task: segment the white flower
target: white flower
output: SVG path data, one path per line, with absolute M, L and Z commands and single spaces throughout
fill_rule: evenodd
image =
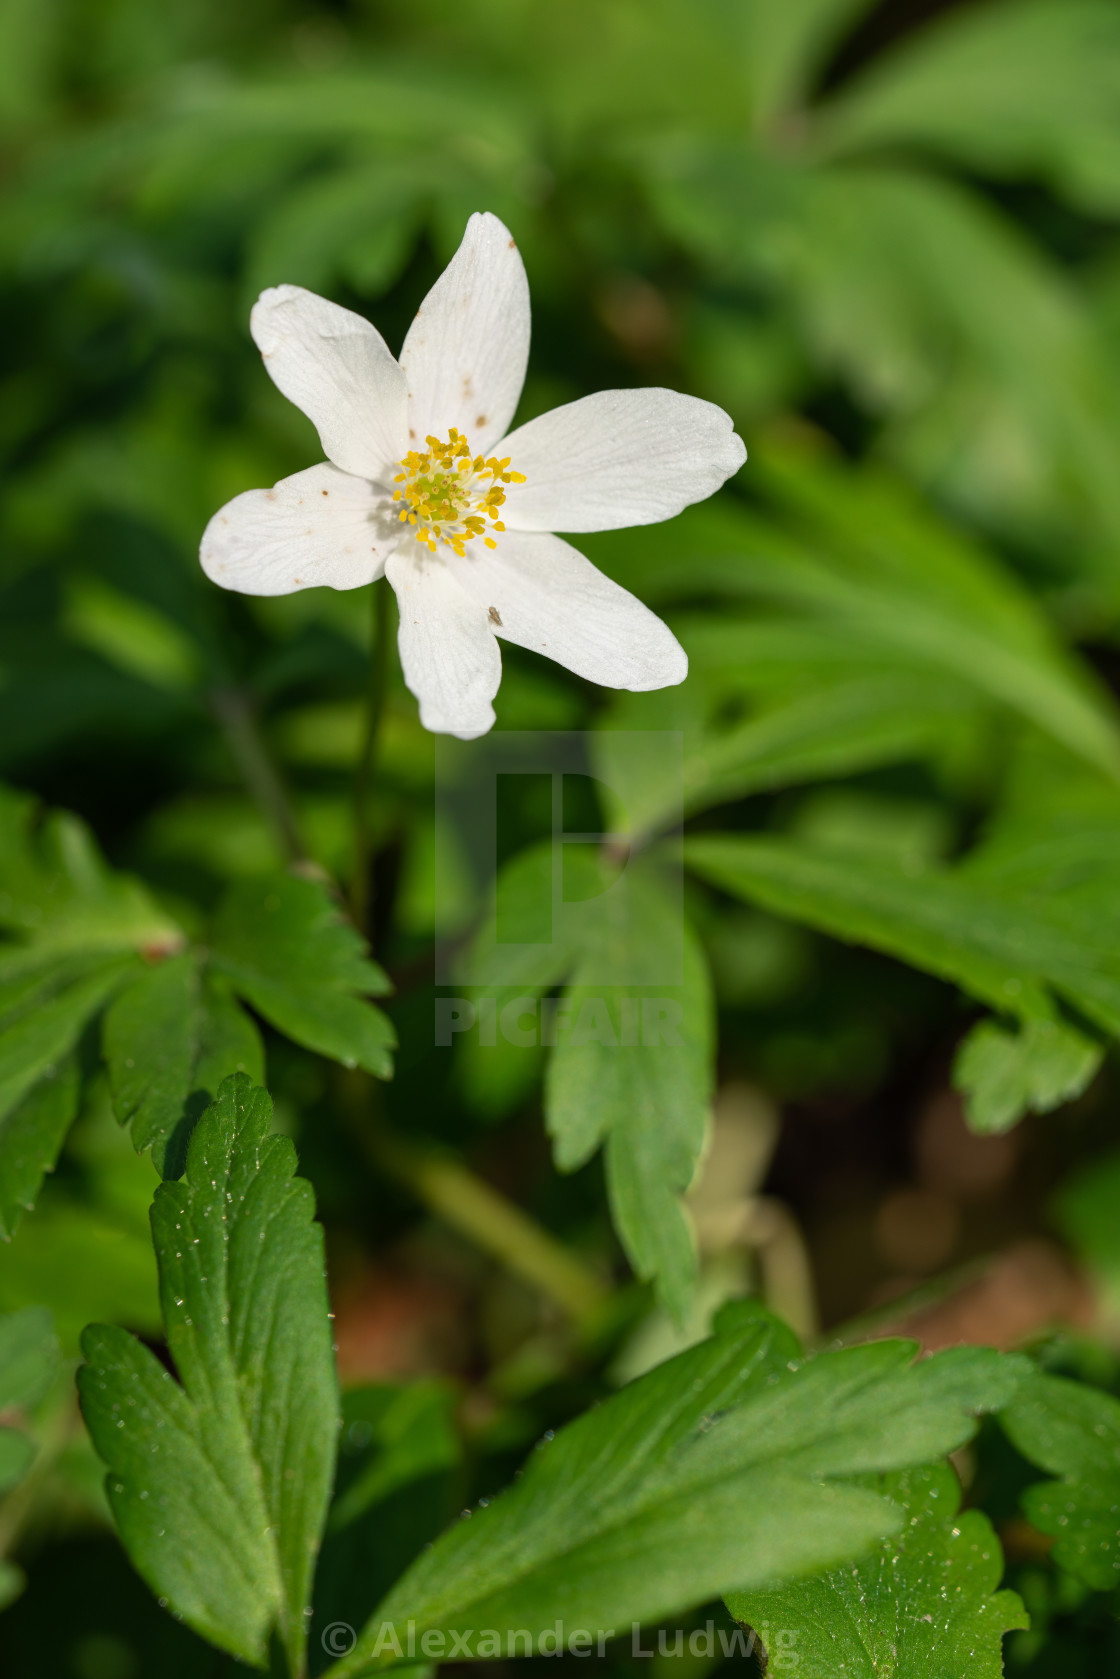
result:
M 319 585 L 350 590 L 386 574 L 398 597 L 402 669 L 428 729 L 472 739 L 491 728 L 501 672 L 498 636 L 544 654 L 585 678 L 606 686 L 642 690 L 677 684 L 687 675 L 687 658 L 667 626 L 552 531 L 593 531 L 657 522 L 710 495 L 743 464 L 746 452 L 727 415 L 713 404 L 665 389 L 610 390 L 564 405 L 506 435 L 525 379 L 530 330 L 529 294 L 523 263 L 507 228 L 492 214 L 474 214 L 456 255 L 418 310 L 397 362 L 368 321 L 297 286 L 266 289 L 252 311 L 251 330 L 275 385 L 315 423 L 328 461 L 231 501 L 209 522 L 201 543 L 201 564 L 216 584 L 250 594 L 273 595 Z

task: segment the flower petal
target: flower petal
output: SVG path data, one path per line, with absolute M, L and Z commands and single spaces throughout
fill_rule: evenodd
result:
M 406 685 L 420 702 L 420 719 L 425 728 L 469 740 L 487 732 L 496 720 L 492 702 L 501 681 L 501 657 L 484 609 L 461 590 L 442 556 L 431 556 L 414 542 L 393 555 L 386 569 L 398 601 L 400 619 L 398 643 Z
M 446 270 L 427 295 L 406 336 L 400 359 L 408 381 L 410 437 L 418 443 L 431 433 L 443 437 L 452 425 L 464 433 L 473 450 L 486 452 L 503 435 L 514 414 L 524 380 L 529 348 L 530 314 L 528 285 L 521 257 L 507 228 L 492 213 L 475 214 L 470 217 L 461 245 Z
M 653 388 L 601 392 L 552 410 L 515 431 L 502 441 L 500 451 L 528 481 L 509 490 L 502 518 L 509 527 L 529 531 L 597 531 L 658 522 L 711 495 L 746 460 L 746 451 L 728 415 L 714 404 L 667 389 Z
M 284 285 L 264 291 L 252 310 L 250 329 L 275 385 L 315 424 L 325 453 L 342 470 L 369 479 L 380 478 L 407 450 L 406 388 L 404 374 L 376 329 L 364 318 L 298 286 Z
M 398 521 L 384 511 L 384 497 L 367 482 L 324 462 L 280 481 L 271 490 L 257 489 L 240 494 L 215 514 L 206 527 L 200 547 L 201 566 L 215 584 L 250 595 L 278 595 L 317 585 L 350 590 L 382 575 L 386 559 L 402 539 Z
M 462 558 L 450 555 L 447 562 L 464 591 L 477 601 L 500 637 L 546 655 L 579 675 L 604 686 L 642 691 L 678 684 L 687 676 L 687 657 L 669 628 L 636 598 L 604 575 L 573 547 L 554 535 L 505 531 L 492 551 L 473 541 Z

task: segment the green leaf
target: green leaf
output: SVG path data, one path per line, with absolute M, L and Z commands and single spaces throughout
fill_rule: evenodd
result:
M 77 1056 L 67 1055 L 32 1086 L 23 1099 L 0 1120 L 0 1238 L 9 1239 L 16 1231 L 24 1212 L 32 1210 L 45 1175 L 54 1170 L 64 1139 L 77 1113 L 80 1093 L 80 1076 Z
M 40 1300 L 50 1304 L 67 1357 L 77 1355 L 82 1331 L 93 1317 L 116 1317 L 147 1337 L 159 1337 L 160 1319 L 156 1269 L 149 1232 L 137 1233 L 130 1219 L 100 1207 L 90 1208 L 58 1192 L 45 1195 L 34 1217 L 23 1226 L 18 1240 L 0 1249 L 0 1307 L 14 1309 Z
M 234 989 L 273 1026 L 306 1047 L 351 1067 L 360 1066 L 380 1078 L 391 1078 L 395 1034 L 386 1016 L 361 998 L 385 993 L 390 987 L 381 969 L 366 957 L 362 937 L 345 922 L 322 884 L 286 875 L 235 884 L 221 905 L 213 928 L 212 955 L 215 966 L 228 977 Z
M 111 665 L 158 688 L 179 692 L 197 686 L 201 662 L 199 646 L 163 611 L 133 595 L 122 592 L 96 577 L 79 577 L 72 581 L 61 623 L 69 638 L 98 652 Z
M 59 1360 L 59 1350 L 50 1313 L 41 1307 L 32 1307 L 0 1318 L 0 1412 L 16 1407 L 23 1408 L 33 1405 L 41 1399 L 55 1377 Z
M 1009 1031 L 989 1019 L 974 1026 L 958 1048 L 953 1067 L 953 1085 L 965 1096 L 965 1113 L 971 1129 L 982 1134 L 1008 1130 L 1028 1112 L 1046 1113 L 1081 1094 L 1099 1070 L 1103 1057 L 1102 1047 L 1063 1021 L 1036 1019 L 1025 1022 L 1018 1031 Z
M 494 896 L 461 970 L 472 985 L 507 987 L 534 994 L 561 982 L 571 971 L 586 940 L 594 937 L 599 912 L 595 900 L 604 883 L 594 872 L 597 865 L 586 846 L 568 848 L 565 867 L 574 862 L 578 875 L 576 900 L 565 905 L 567 912 L 558 926 L 550 926 L 546 944 L 526 939 L 526 929 L 539 934 L 542 905 L 552 903 L 554 858 L 551 840 L 526 847 L 502 866 L 495 883 Z M 592 905 L 584 918 L 575 913 L 584 898 Z M 499 937 L 507 929 L 521 932 L 521 940 Z
M 454 1419 L 456 1392 L 446 1381 L 418 1380 L 398 1389 L 371 1389 L 365 1397 L 374 1402 L 365 1432 L 374 1448 L 359 1471 L 351 1476 L 333 1504 L 329 1525 L 331 1533 L 341 1531 L 396 1491 L 435 1472 L 449 1469 L 459 1463 L 462 1450 Z M 347 1410 L 352 1414 L 361 1395 L 350 1395 Z
M 1018 920 L 969 891 L 961 891 L 950 875 L 923 870 L 912 876 L 885 866 L 879 858 L 871 869 L 854 860 L 764 837 L 700 836 L 687 842 L 685 854 L 689 868 L 728 892 L 850 942 L 863 943 L 963 985 L 981 998 L 1006 1007 L 1024 992 L 1014 954 L 1021 948 Z
M 552 1048 L 545 1077 L 546 1120 L 559 1170 L 577 1170 L 603 1145 L 612 1218 L 636 1274 L 655 1281 L 664 1303 L 678 1317 L 686 1310 L 697 1265 L 692 1234 L 680 1202 L 703 1146 L 712 1076 L 713 1008 L 705 958 L 685 919 L 678 885 L 654 854 L 631 855 L 623 867 L 591 845 L 571 844 L 564 848 L 564 916 L 547 944 L 498 942 L 499 915 L 509 927 L 532 927 L 553 893 L 553 847 L 547 843 L 522 850 L 500 872 L 497 888 L 498 912 L 489 913 L 469 955 L 470 980 L 478 985 L 516 987 L 527 999 L 567 980 L 559 1005 L 541 1005 L 539 1044 Z
M 1032 1462 L 1060 1479 L 1032 1486 L 1022 1495 L 1022 1507 L 1034 1526 L 1055 1539 L 1053 1558 L 1065 1569 L 1099 1591 L 1113 1591 L 1120 1581 L 1120 1402 L 1108 1394 L 1062 1377 L 1035 1373 L 999 1419 L 1015 1447 Z
M 315 1631 L 335 1623 L 360 1626 L 390 1586 L 429 1541 L 434 1539 L 462 1502 L 463 1447 L 457 1419 L 462 1391 L 446 1380 L 415 1379 L 400 1387 L 375 1386 L 350 1389 L 343 1397 L 343 1428 L 336 1493 L 316 1576 Z
M 957 983 L 978 999 L 1024 1018 L 1052 1018 L 1055 1010 L 1045 988 L 1050 985 L 1114 1035 L 1120 1035 L 1120 966 L 1110 934 L 1089 917 L 1063 913 L 1062 903 L 1001 894 L 998 887 L 961 871 L 923 869 L 911 874 L 875 860 L 873 865 L 770 839 L 712 836 L 688 841 L 685 860 L 699 874 L 727 891 L 850 942 L 864 944 Z
M 726 1605 L 733 1616 L 753 1628 L 768 1659 L 766 1673 L 775 1679 L 931 1679 L 1002 1679 L 1001 1635 L 1029 1624 L 1023 1604 L 1015 1592 L 998 1590 L 1003 1555 L 989 1520 L 976 1510 L 959 1517 L 960 1485 L 952 1469 L 938 1464 L 878 1478 L 865 1483 L 900 1506 L 907 1518 L 903 1528 L 862 1560 L 819 1576 L 770 1590 L 729 1594 Z
M 160 1185 L 151 1208 L 166 1339 L 180 1379 L 177 1383 L 147 1348 L 121 1330 L 93 1325 L 82 1338 L 86 1363 L 78 1374 L 84 1415 L 96 1448 L 109 1467 L 108 1496 L 125 1548 L 150 1587 L 204 1637 L 248 1662 L 264 1667 L 273 1628 L 284 1645 L 292 1674 L 302 1671 L 306 1609 L 332 1481 L 337 1425 L 337 1396 L 325 1289 L 322 1239 L 309 1186 L 294 1175 L 295 1153 L 289 1140 L 269 1135 L 271 1100 L 243 1074 L 227 1080 L 191 1135 L 185 1179 Z
M 0 1117 L 8 1115 L 40 1081 L 51 1077 L 72 1050 L 87 1023 L 125 979 L 132 962 L 126 957 L 104 965 L 58 992 L 38 1008 L 24 1012 L 0 1034 Z
M 422 209 L 422 181 L 412 172 L 393 172 L 381 158 L 376 163 L 365 161 L 350 169 L 335 169 L 285 193 L 272 213 L 263 216 L 253 231 L 245 289 L 251 302 L 264 287 L 288 282 L 324 293 L 339 276 L 367 296 L 385 291 L 396 279 L 410 255 Z
M 439 1654 L 423 1641 L 424 1632 L 493 1629 L 504 1641 L 509 1631 L 550 1632 L 556 1620 L 595 1633 L 681 1611 L 717 1593 L 838 1563 L 900 1528 L 900 1514 L 876 1493 L 838 1481 L 837 1477 L 906 1467 L 951 1450 L 972 1433 L 974 1413 L 1006 1402 L 1020 1380 L 1026 1362 L 980 1349 L 962 1349 L 914 1364 L 910 1343 L 886 1342 L 829 1353 L 798 1366 L 791 1334 L 756 1306 L 726 1308 L 712 1338 L 660 1366 L 540 1445 L 512 1488 L 443 1535 L 390 1592 L 348 1656 L 331 1670 L 336 1679 L 376 1666 L 392 1652 L 387 1634 L 413 1619 L 424 1655 Z
M 854 80 L 818 118 L 828 149 L 839 153 L 909 144 L 937 152 L 980 172 L 1046 179 L 1093 214 L 1116 211 L 1120 148 L 1114 117 L 1120 93 L 1120 29 L 1114 8 L 1103 0 L 1021 0 L 1008 4 L 958 11 L 909 39 Z
M 41 1308 L 29 1309 L 0 1318 L 0 1413 L 28 1408 L 41 1398 L 53 1380 L 58 1367 L 59 1351 L 50 1314 Z M 12 1427 L 0 1426 L 0 1494 L 23 1477 L 34 1458 L 36 1447 L 26 1435 Z
M 0 1426 L 0 1493 L 4 1493 L 23 1478 L 34 1459 L 35 1448 L 31 1440 L 21 1432 L 5 1426 Z
M 1028 719 L 1079 756 L 1120 778 L 1120 720 L 1110 696 L 1063 647 L 1036 603 L 991 553 L 930 513 L 900 484 L 883 475 L 846 468 L 813 438 L 777 438 L 756 452 L 756 467 L 765 489 L 792 522 L 796 535 L 814 545 L 827 544 L 835 607 L 858 620 L 860 632 L 929 666 L 948 672 Z
M 976 717 L 975 697 L 958 683 L 912 671 L 869 669 L 844 681 L 832 670 L 821 676 L 809 666 L 797 691 L 772 695 L 744 722 L 686 732 L 683 777 L 635 752 L 625 726 L 631 711 L 625 700 L 609 714 L 609 725 L 596 738 L 596 755 L 606 782 L 621 795 L 633 834 L 643 835 L 680 820 L 682 809 L 687 816 L 752 793 L 852 774 L 899 761 L 938 758 L 948 739 Z M 743 634 L 739 656 L 746 665 L 767 641 L 768 624 L 753 624 Z M 867 666 L 883 662 L 869 653 Z M 727 688 L 719 685 L 719 696 L 728 699 Z
M 845 29 L 870 7 L 871 0 L 800 0 L 796 5 L 784 0 L 757 0 L 743 15 L 744 48 L 751 93 L 752 114 L 757 127 L 763 127 L 808 95 L 812 79 L 825 62 L 829 50 L 839 41 Z
M 655 1280 L 664 1305 L 678 1318 L 686 1313 L 696 1269 L 695 1243 L 680 1200 L 689 1186 L 704 1142 L 712 1080 L 713 1008 L 705 959 L 697 941 L 685 924 L 679 895 L 674 900 L 648 862 L 630 860 L 626 895 L 606 890 L 601 898 L 596 937 L 581 951 L 564 998 L 568 1025 L 558 1013 L 554 1049 L 546 1074 L 546 1119 L 559 1169 L 570 1171 L 582 1166 L 598 1146 L 605 1145 L 608 1192 L 615 1226 L 637 1276 Z M 601 984 L 613 948 L 626 952 L 636 973 L 643 972 L 643 958 L 679 948 L 684 935 L 680 972 L 665 971 L 672 983 L 655 986 Z
M 38 828 L 35 801 L 0 787 L 0 926 L 41 956 L 99 952 L 147 951 L 153 953 L 177 949 L 184 940 L 180 929 L 155 905 L 144 888 L 130 877 L 111 871 L 102 860 L 86 827 L 73 816 L 55 812 Z
M 71 1057 L 86 1027 L 137 967 L 137 953 L 165 955 L 179 948 L 184 936 L 136 881 L 107 869 L 82 823 L 58 813 L 39 826 L 34 801 L 0 787 L 0 929 L 11 936 L 0 944 L 0 1235 L 11 1236 L 25 1210 L 33 1205 L 45 1172 L 52 1170 L 78 1101 L 77 1068 Z
M 884 417 L 880 446 L 943 500 L 1007 527 L 1034 547 L 1045 529 L 1103 526 L 1114 540 L 1120 507 L 1106 441 L 1115 426 L 1117 395 L 1109 358 L 1076 284 L 1008 217 L 967 187 L 898 159 L 846 159 L 831 168 L 777 148 L 770 154 L 726 138 L 671 130 L 645 134 L 633 143 L 634 165 L 648 185 L 659 219 L 711 269 L 736 275 L 750 295 L 763 289 L 792 330 L 818 378 L 842 380 L 862 409 Z M 678 563 L 682 585 L 690 569 Z M 959 449 L 966 428 L 971 446 Z
M 1116 532 L 1118 505 L 1100 432 L 1116 411 L 1116 389 L 1081 297 L 1072 283 L 1011 220 L 961 185 L 920 169 L 846 162 L 842 167 L 815 171 L 797 225 L 789 227 L 788 285 L 820 367 L 844 379 L 860 403 L 888 417 L 889 450 L 918 477 L 972 510 L 1012 520 L 1029 540 L 1032 516 L 1061 517 L 1081 497 L 1080 513 Z M 964 458 L 958 448 L 962 423 L 976 434 Z M 1024 469 L 1038 478 L 1025 494 Z M 998 683 L 1012 673 L 996 668 L 991 674 Z
M 649 598 L 667 600 L 710 590 L 723 596 L 779 604 L 804 616 L 799 641 L 787 616 L 773 628 L 774 652 L 765 652 L 768 625 L 739 625 L 733 619 L 703 631 L 730 665 L 733 640 L 742 637 L 741 670 L 754 658 L 785 664 L 793 697 L 797 668 L 804 661 L 801 691 L 809 698 L 822 677 L 951 678 L 953 687 L 1027 719 L 1075 754 L 1115 779 L 1120 773 L 1120 723 L 1110 696 L 1061 644 L 1035 601 L 983 545 L 936 517 L 901 483 L 873 469 L 844 467 L 814 433 L 760 435 L 752 451 L 752 483 L 773 505 L 767 518 L 719 503 L 686 512 L 663 534 L 653 526 L 637 537 L 613 536 L 606 556 L 611 574 Z
M 227 982 L 202 973 L 194 956 L 182 953 L 148 969 L 114 1000 L 103 1021 L 103 1043 L 117 1117 L 122 1124 L 130 1124 L 137 1152 L 150 1148 L 160 1176 L 177 1177 L 183 1169 L 186 1137 L 198 1113 L 212 1100 L 223 1078 L 244 1071 L 255 1083 L 263 1079 L 263 1050 L 255 1026 L 230 993 Z

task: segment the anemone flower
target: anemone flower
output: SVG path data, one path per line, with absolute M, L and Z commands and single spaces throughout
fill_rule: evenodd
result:
M 454 257 L 417 312 L 397 361 L 367 320 L 300 287 L 285 285 L 265 290 L 251 312 L 251 332 L 275 385 L 313 421 L 328 459 L 274 485 L 240 494 L 211 518 L 200 545 L 203 569 L 221 587 L 268 596 L 315 586 L 353 589 L 386 575 L 398 598 L 400 653 L 406 684 L 419 701 L 421 722 L 431 730 L 473 739 L 490 729 L 501 675 L 500 638 L 530 649 L 603 686 L 642 691 L 677 684 L 687 675 L 687 657 L 666 624 L 553 531 L 590 532 L 658 522 L 711 495 L 744 462 L 746 452 L 726 413 L 709 402 L 662 388 L 605 391 L 563 405 L 509 432 L 526 371 L 530 331 L 529 286 L 515 241 L 495 215 L 474 214 Z

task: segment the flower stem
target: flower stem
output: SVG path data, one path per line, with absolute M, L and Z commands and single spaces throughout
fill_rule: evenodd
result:
M 474 1174 L 451 1152 L 431 1144 L 406 1141 L 385 1127 L 368 1102 L 349 1104 L 353 1132 L 373 1166 L 408 1189 L 431 1212 L 545 1296 L 580 1327 L 591 1327 L 609 1296 L 597 1277 L 541 1226 L 487 1182 Z
M 353 801 L 354 854 L 350 893 L 351 912 L 355 924 L 369 939 L 371 931 L 372 894 L 371 866 L 372 860 L 372 831 L 370 799 L 376 768 L 380 729 L 385 707 L 390 638 L 389 591 L 387 584 L 375 582 L 371 586 L 372 617 L 369 676 L 364 733 L 354 778 Z
M 247 788 L 265 819 L 289 864 L 305 864 L 309 859 L 287 792 L 266 748 L 249 701 L 243 691 L 234 687 L 217 687 L 210 692 L 210 704 L 223 729 L 231 754 Z

